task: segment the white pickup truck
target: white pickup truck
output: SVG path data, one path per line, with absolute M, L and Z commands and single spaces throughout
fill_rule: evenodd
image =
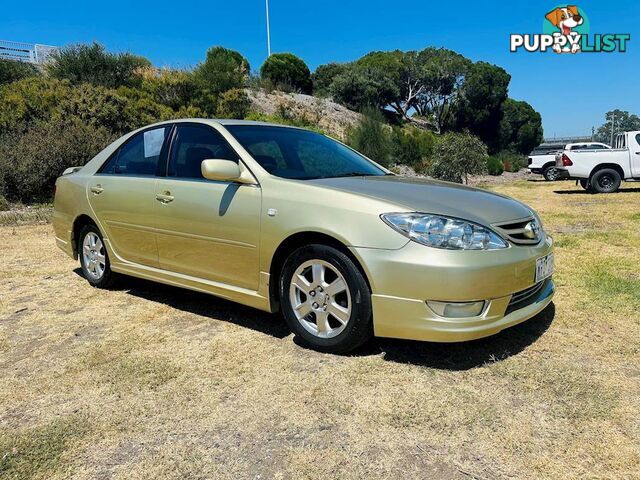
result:
M 640 181 L 640 131 L 634 131 L 617 134 L 612 149 L 564 151 L 556 157 L 556 167 L 560 178 L 567 179 L 577 179 L 586 190 L 602 193 L 609 193 L 617 191 L 622 181 Z
M 582 142 L 556 145 L 548 145 L 540 146 L 531 153 L 528 159 L 528 168 L 531 173 L 538 174 L 542 174 L 547 181 L 552 181 L 560 179 L 558 171 L 556 167 L 556 159 L 566 150 L 570 151 L 579 150 L 595 150 L 610 149 L 608 145 L 598 142 Z

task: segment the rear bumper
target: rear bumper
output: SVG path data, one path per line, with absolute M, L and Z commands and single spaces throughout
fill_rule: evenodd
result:
M 572 177 L 571 176 L 568 170 L 564 168 L 556 167 L 557 172 L 558 170 L 559 179 L 569 179 Z

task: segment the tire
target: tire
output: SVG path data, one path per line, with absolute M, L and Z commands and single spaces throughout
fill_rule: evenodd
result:
M 111 269 L 108 254 L 104 245 L 103 235 L 95 225 L 86 225 L 80 232 L 78 239 L 78 250 L 82 272 L 89 284 L 97 288 L 108 288 L 112 286 L 118 276 Z
M 542 173 L 546 181 L 554 181 L 558 180 L 559 176 L 558 171 L 556 167 L 552 165 L 551 165 L 544 168 Z
M 591 189 L 598 193 L 612 193 L 618 190 L 622 180 L 620 175 L 616 170 L 612 169 L 604 168 L 593 174 L 590 180 Z
M 579 182 L 582 188 L 588 192 L 592 191 L 591 186 L 588 179 L 580 179 Z
M 373 336 L 371 293 L 363 274 L 349 257 L 337 249 L 324 245 L 313 244 L 299 248 L 290 255 L 285 262 L 279 281 L 279 293 L 284 317 L 293 333 L 307 346 L 318 351 L 337 354 L 349 352 L 360 346 Z

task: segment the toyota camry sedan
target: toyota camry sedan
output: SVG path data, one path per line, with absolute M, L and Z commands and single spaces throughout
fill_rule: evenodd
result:
M 70 256 L 79 259 L 84 276 L 93 287 L 108 288 L 119 275 L 129 275 L 207 293 L 270 312 L 281 312 L 292 331 L 308 346 L 326 352 L 348 352 L 374 336 L 442 342 L 466 341 L 488 336 L 533 317 L 550 303 L 554 292 L 552 243 L 534 210 L 516 200 L 487 191 L 439 181 L 398 176 L 341 143 L 323 135 L 299 128 L 245 121 L 192 119 L 158 123 L 127 134 L 104 149 L 84 166 L 66 170 L 56 183 L 54 226 L 57 245 Z

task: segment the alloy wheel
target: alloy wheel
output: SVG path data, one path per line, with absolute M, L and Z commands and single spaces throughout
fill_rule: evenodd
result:
M 106 260 L 104 246 L 101 240 L 97 234 L 93 232 L 89 232 L 84 238 L 82 251 L 85 269 L 93 280 L 100 280 L 104 274 L 106 265 Z
M 350 291 L 344 276 L 331 264 L 322 260 L 314 259 L 302 263 L 296 270 L 292 277 L 289 292 L 291 305 L 296 318 L 303 328 L 313 335 L 320 338 L 332 338 L 343 332 L 351 319 L 352 303 Z

